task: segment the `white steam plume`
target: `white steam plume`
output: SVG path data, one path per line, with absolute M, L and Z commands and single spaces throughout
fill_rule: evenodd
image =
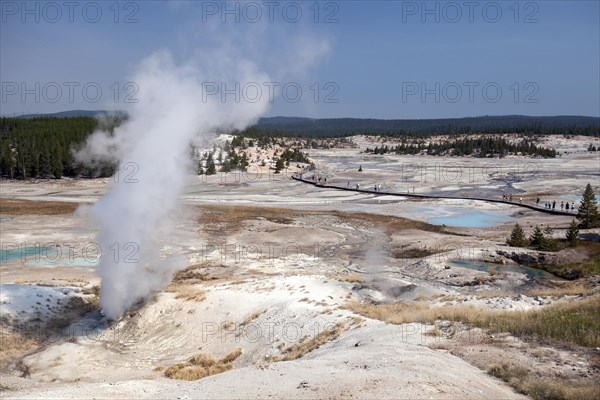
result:
M 107 318 L 116 319 L 139 300 L 169 284 L 173 272 L 186 266 L 185 260 L 160 260 L 161 241 L 167 237 L 169 216 L 176 208 L 178 197 L 183 188 L 190 165 L 189 144 L 195 137 L 211 133 L 217 128 L 242 129 L 256 121 L 268 108 L 268 96 L 263 96 L 255 102 L 241 101 L 221 102 L 220 96 L 202 97 L 202 82 L 269 82 L 268 76 L 258 71 L 254 64 L 247 61 L 221 59 L 211 63 L 206 56 L 204 62 L 194 61 L 178 66 L 167 52 L 157 52 L 142 62 L 132 78 L 139 88 L 137 98 L 139 102 L 128 111 L 129 119 L 116 129 L 112 137 L 104 132 L 95 132 L 78 155 L 80 159 L 113 157 L 121 162 L 120 176 L 113 183 L 108 193 L 93 206 L 90 212 L 100 229 L 98 240 L 102 253 L 98 268 L 101 279 L 101 306 Z M 130 172 L 129 180 L 124 180 Z

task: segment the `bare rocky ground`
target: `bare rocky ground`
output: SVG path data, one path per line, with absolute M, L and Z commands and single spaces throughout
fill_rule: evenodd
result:
M 548 215 L 511 206 L 459 200 L 421 201 L 317 188 L 288 179 L 295 166 L 278 176 L 254 163 L 253 175 L 226 174 L 209 177 L 191 177 L 181 202 L 172 238 L 162 250 L 163 255 L 185 254 L 190 266 L 177 275 L 170 286 L 138 306 L 118 321 L 103 320 L 97 302 L 99 280 L 92 265 L 98 254 L 90 251 L 96 232 L 86 219 L 86 207 L 106 192 L 111 180 L 17 182 L 2 181 L 0 199 L 51 200 L 83 204 L 75 213 L 1 215 L 2 245 L 34 246 L 37 242 L 60 246 L 62 257 L 20 257 L 0 265 L 2 334 L 0 397 L 15 398 L 522 398 L 509 385 L 486 373 L 490 366 L 506 361 L 527 366 L 541 378 L 600 380 L 599 353 L 588 349 L 533 342 L 440 320 L 434 324 L 390 324 L 360 316 L 348 308 L 349 304 L 420 302 L 435 307 L 447 304 L 472 305 L 481 310 L 532 310 L 576 299 L 582 295 L 535 295 L 549 284 L 517 272 L 488 273 L 454 266 L 450 260 L 509 262 L 505 240 L 515 220 L 529 230 L 536 224 L 550 224 L 561 237 L 572 218 Z M 537 196 L 558 199 L 578 195 L 585 184 L 599 177 L 598 157 L 585 152 L 590 138 L 556 139 L 553 143 L 569 153 L 555 160 L 369 156 L 359 153 L 373 139 L 356 137 L 357 148 L 308 151 L 322 174 L 332 182 L 360 182 L 362 187 L 381 183 L 390 190 L 428 192 L 502 193 L 511 189 L 530 202 Z M 169 379 L 164 372 L 200 353 L 221 359 L 240 347 L 241 355 L 215 375 L 192 381 Z M 505 219 L 490 227 L 470 227 L 431 225 L 425 222 L 440 216 L 462 216 L 473 210 Z M 419 170 L 409 164 L 432 165 L 456 162 L 475 173 L 464 182 L 424 167 Z M 558 261 L 575 262 L 589 257 L 588 250 L 566 251 L 553 255 Z M 536 173 L 514 173 L 517 167 L 535 162 Z M 598 235 L 598 229 L 583 233 Z

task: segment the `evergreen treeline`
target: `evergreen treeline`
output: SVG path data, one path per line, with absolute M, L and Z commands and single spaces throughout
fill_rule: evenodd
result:
M 0 123 L 0 176 L 8 178 L 18 179 L 71 177 L 88 176 L 111 176 L 114 172 L 114 165 L 96 165 L 93 169 L 89 166 L 85 166 L 75 160 L 71 150 L 82 144 L 86 139 L 98 126 L 98 120 L 91 117 L 74 117 L 68 118 L 46 117 L 37 118 L 1 118 Z M 107 122 L 106 129 L 111 130 L 123 120 L 116 118 Z
M 372 135 L 387 135 L 395 137 L 408 136 L 419 137 L 433 135 L 457 135 L 481 133 L 514 133 L 530 135 L 541 135 L 556 134 L 598 136 L 600 132 L 600 118 L 596 117 L 576 116 L 547 116 L 537 117 L 517 115 L 508 115 L 504 116 L 491 116 L 439 119 L 415 119 L 393 120 L 349 118 L 341 118 L 319 119 L 292 117 L 283 117 L 261 118 L 255 126 L 250 128 L 277 135 L 292 136 L 335 137 L 348 136 L 361 134 Z
M 487 137 L 480 138 L 468 138 L 436 143 L 430 142 L 427 144 L 421 140 L 414 143 L 402 143 L 396 146 L 391 146 L 383 145 L 373 149 L 367 148 L 366 153 L 381 154 L 391 153 L 400 154 L 418 154 L 425 151 L 429 155 L 445 155 L 464 156 L 473 155 L 479 157 L 505 156 L 509 154 L 515 154 L 519 153 L 523 155 L 537 156 L 547 158 L 552 158 L 556 157 L 556 150 L 537 146 L 530 141 L 524 140 L 518 143 L 511 143 L 503 138 Z
M 291 134 L 287 132 L 277 130 L 273 131 L 252 126 L 241 132 L 236 132 L 237 137 L 245 137 L 254 139 L 260 148 L 266 148 L 271 145 L 279 144 L 280 146 L 285 147 L 287 143 L 282 139 L 288 139 L 293 138 L 291 145 L 296 147 L 314 149 L 326 149 L 342 147 L 354 147 L 353 143 L 349 138 L 343 137 L 330 137 L 326 136 L 322 137 L 308 136 L 300 134 Z
M 539 117 L 505 116 L 501 117 L 485 117 L 439 120 L 393 120 L 341 119 L 271 118 L 262 119 L 257 125 L 236 134 L 230 145 L 232 149 L 222 148 L 221 160 L 216 160 L 216 148 L 208 161 L 208 154 L 203 155 L 201 166 L 203 172 L 216 171 L 216 161 L 222 170 L 245 169 L 249 162 L 244 151 L 247 147 L 257 146 L 263 148 L 278 145 L 288 149 L 281 157 L 284 163 L 295 162 L 309 162 L 303 152 L 292 148 L 319 148 L 342 144 L 345 139 L 338 137 L 356 134 L 376 134 L 384 136 L 410 136 L 416 138 L 425 138 L 435 134 L 456 135 L 471 133 L 518 133 L 528 136 L 543 134 L 586 135 L 599 135 L 598 118 L 586 117 Z M 105 164 L 88 166 L 75 162 L 72 150 L 77 149 L 98 126 L 100 120 L 86 116 L 61 117 L 42 116 L 31 118 L 0 118 L 0 176 L 15 179 L 109 176 L 114 173 L 115 165 Z M 412 154 L 425 151 L 429 154 L 451 153 L 455 155 L 474 155 L 482 157 L 520 152 L 526 155 L 552 157 L 556 156 L 555 150 L 538 147 L 528 140 L 513 145 L 502 139 L 462 139 L 457 136 L 455 140 L 428 145 L 423 140 L 410 143 L 404 143 L 392 148 L 385 146 L 370 151 L 379 154 L 394 152 L 398 154 Z M 112 130 L 127 117 L 123 114 L 116 117 L 102 119 L 103 129 Z M 296 137 L 296 141 L 291 144 L 283 138 Z M 588 150 L 597 151 L 598 147 L 591 144 Z M 317 136 L 337 139 L 317 140 Z

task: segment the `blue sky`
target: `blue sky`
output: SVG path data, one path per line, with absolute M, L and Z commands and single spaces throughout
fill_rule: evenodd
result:
M 160 1 L 116 2 L 75 2 L 71 10 L 62 2 L 20 2 L 3 1 L 0 33 L 1 115 L 84 109 L 123 109 L 141 88 L 130 85 L 132 73 L 140 62 L 155 51 L 167 49 L 181 64 L 191 57 L 214 57 L 223 45 L 232 48 L 244 59 L 253 61 L 278 84 L 268 115 L 323 117 L 406 118 L 433 118 L 513 114 L 540 115 L 600 115 L 600 1 L 470 2 L 347 1 L 329 2 L 166 2 Z M 282 93 L 282 87 L 301 88 L 302 94 L 293 98 Z

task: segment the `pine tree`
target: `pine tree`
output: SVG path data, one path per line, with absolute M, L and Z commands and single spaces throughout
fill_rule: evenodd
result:
M 221 165 L 220 173 L 221 172 L 227 173 L 230 172 L 232 168 L 231 169 L 231 164 L 229 160 L 230 159 L 226 159 Z
M 283 158 L 278 158 L 275 165 L 275 173 L 280 173 L 280 172 L 284 167 L 284 162 Z
M 540 227 L 536 225 L 532 234 L 529 240 L 530 240 L 531 245 L 535 246 L 536 248 L 540 249 L 544 248 L 546 240 L 542 231 Z
M 55 139 L 52 145 L 53 149 L 51 151 L 51 171 L 55 178 L 60 179 L 62 176 L 64 167 L 63 165 L 61 148 L 59 142 Z
M 598 211 L 597 203 L 594 192 L 590 184 L 588 183 L 585 189 L 581 203 L 578 210 L 577 219 L 581 221 L 581 226 L 584 228 L 588 228 L 596 226 L 600 217 Z
M 570 246 L 575 246 L 579 240 L 579 228 L 577 222 L 573 219 L 566 233 L 566 239 Z
M 359 165 L 359 167 L 358 172 L 362 172 L 363 170 L 362 169 L 362 165 Z
M 206 175 L 209 175 L 216 174 L 216 167 L 213 158 L 213 154 L 214 153 L 210 152 L 207 157 L 206 166 Z
M 522 227 L 517 223 L 515 223 L 515 225 L 512 230 L 510 236 L 507 240 L 507 244 L 514 247 L 521 247 L 526 245 L 527 243 Z
M 14 161 L 12 151 L 8 143 L 5 142 L 1 144 L 0 151 L 0 176 L 6 176 L 12 179 L 14 178 Z
M 52 172 L 52 164 L 51 155 L 50 151 L 46 142 L 45 142 L 40 146 L 39 161 L 39 176 L 42 178 L 47 178 L 51 176 Z
M 558 245 L 556 240 L 553 237 L 554 230 L 548 225 L 544 228 L 543 233 L 544 240 L 539 248 L 543 250 L 554 251 L 558 249 Z
M 64 167 L 60 153 L 60 149 L 58 147 L 53 154 L 52 159 L 52 173 L 56 179 L 60 179 L 62 176 L 63 171 Z
M 247 171 L 247 168 L 249 164 L 248 159 L 248 158 L 245 152 L 243 152 L 240 158 L 239 163 L 239 169 L 243 172 Z

